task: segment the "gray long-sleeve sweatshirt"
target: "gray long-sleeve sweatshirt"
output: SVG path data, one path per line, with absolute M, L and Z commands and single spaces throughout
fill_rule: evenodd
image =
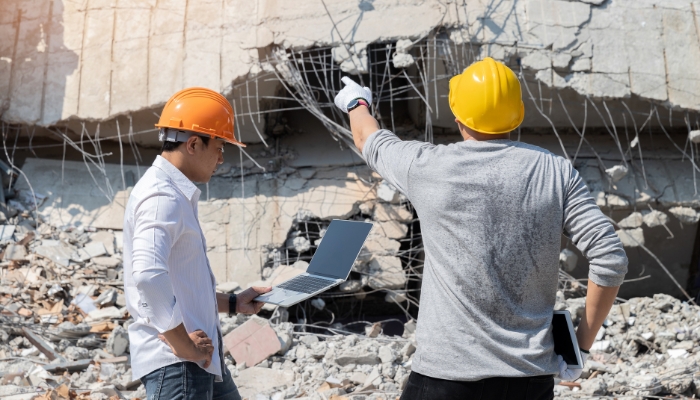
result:
M 536 146 L 508 140 L 466 141 L 448 145 L 435 145 L 423 142 L 402 141 L 389 131 L 380 130 L 369 137 L 362 152 L 368 165 L 408 197 L 418 213 L 425 251 L 425 264 L 416 335 L 417 347 L 412 369 L 421 374 L 442 379 L 472 381 L 496 376 L 515 377 L 554 374 L 558 372 L 551 333 L 551 322 L 557 287 L 561 234 L 567 235 L 589 261 L 589 279 L 602 286 L 620 286 L 627 270 L 627 257 L 610 221 L 602 214 L 578 173 L 568 161 Z

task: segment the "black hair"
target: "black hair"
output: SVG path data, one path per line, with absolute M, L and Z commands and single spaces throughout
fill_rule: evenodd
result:
M 177 149 L 180 145 L 184 143 L 185 142 L 174 142 L 164 141 L 161 149 L 161 153 L 167 152 L 171 152 Z M 205 146 L 209 146 L 208 145 L 210 138 L 211 137 L 203 136 L 199 136 L 200 140 L 201 139 Z

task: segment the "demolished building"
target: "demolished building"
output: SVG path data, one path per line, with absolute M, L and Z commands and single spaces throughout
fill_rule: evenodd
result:
M 249 147 L 229 150 L 217 174 L 203 189 L 199 212 L 216 280 L 244 287 L 259 281 L 274 282 L 304 270 L 331 219 L 372 219 L 377 225 L 348 282 L 322 299 L 328 304 L 379 297 L 397 312 L 415 316 L 419 301 L 422 254 L 419 219 L 404 196 L 369 169 L 354 150 L 346 119 L 331 106 L 342 76 L 349 75 L 371 88 L 376 97 L 373 111 L 383 126 L 403 138 L 445 143 L 460 140 L 447 100 L 449 78 L 486 55 L 504 62 L 521 76 L 526 118 L 513 137 L 545 148 L 570 160 L 583 177 L 602 210 L 615 222 L 630 260 L 629 281 L 621 287 L 621 298 L 665 293 L 680 298 L 695 297 L 700 257 L 700 198 L 698 194 L 700 126 L 700 33 L 698 1 L 582 0 L 443 1 L 385 0 L 290 2 L 111 0 L 11 0 L 0 3 L 0 122 L 7 168 L 3 180 L 9 207 L 20 213 L 36 209 L 46 224 L 62 230 L 111 230 L 118 239 L 128 193 L 159 151 L 154 124 L 165 101 L 178 89 L 200 85 L 223 92 L 234 107 L 236 135 Z M 562 238 L 562 279 L 568 287 L 587 277 L 587 261 L 566 238 Z M 7 240 L 22 239 L 11 232 Z

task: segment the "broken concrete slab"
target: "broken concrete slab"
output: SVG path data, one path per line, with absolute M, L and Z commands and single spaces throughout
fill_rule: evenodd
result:
M 295 376 L 293 371 L 285 370 L 274 370 L 269 368 L 251 367 L 240 371 L 235 379 L 237 386 L 242 397 L 251 399 L 260 393 L 273 391 L 276 388 L 290 386 L 294 384 L 295 380 Z
M 16 229 L 15 225 L 0 225 L 0 241 L 7 241 L 12 239 Z
M 116 258 L 112 257 L 96 257 L 92 258 L 92 260 L 95 264 L 100 265 L 106 267 L 112 268 L 116 267 L 120 265 L 122 261 Z
M 37 254 L 47 258 L 59 265 L 66 267 L 70 264 L 72 255 L 74 254 L 75 250 L 74 248 L 60 241 L 43 240 L 41 245 L 36 247 L 33 251 Z
M 253 317 L 243 324 L 229 333 L 223 338 L 224 344 L 238 364 L 245 363 L 246 366 L 252 366 L 256 365 L 270 356 L 280 351 L 281 345 L 276 333 L 271 327 L 268 321 L 257 317 Z
M 11 260 L 14 261 L 24 260 L 27 256 L 27 252 L 25 246 L 18 244 L 9 244 L 5 249 L 3 259 L 9 261 Z

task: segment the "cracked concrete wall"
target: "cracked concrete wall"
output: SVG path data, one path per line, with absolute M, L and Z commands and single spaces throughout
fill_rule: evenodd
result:
M 357 2 L 327 0 L 328 15 L 321 2 L 249 1 L 238 0 L 204 1 L 166 0 L 4 0 L 0 5 L 0 100 L 3 121 L 49 126 L 68 119 L 103 120 L 119 114 L 156 107 L 181 88 L 197 85 L 228 93 L 233 83 L 259 72 L 258 62 L 270 46 L 299 49 L 323 45 L 338 45 L 341 39 L 362 44 L 404 38 L 415 40 L 428 36 L 436 27 L 445 27 L 452 41 L 480 46 L 479 53 L 502 59 L 521 57 L 524 68 L 536 72 L 537 79 L 556 88 L 570 88 L 583 95 L 607 98 L 636 96 L 683 109 L 700 110 L 700 74 L 695 66 L 700 62 L 698 16 L 700 1 L 602 0 L 513 0 L 509 1 L 367 0 Z

